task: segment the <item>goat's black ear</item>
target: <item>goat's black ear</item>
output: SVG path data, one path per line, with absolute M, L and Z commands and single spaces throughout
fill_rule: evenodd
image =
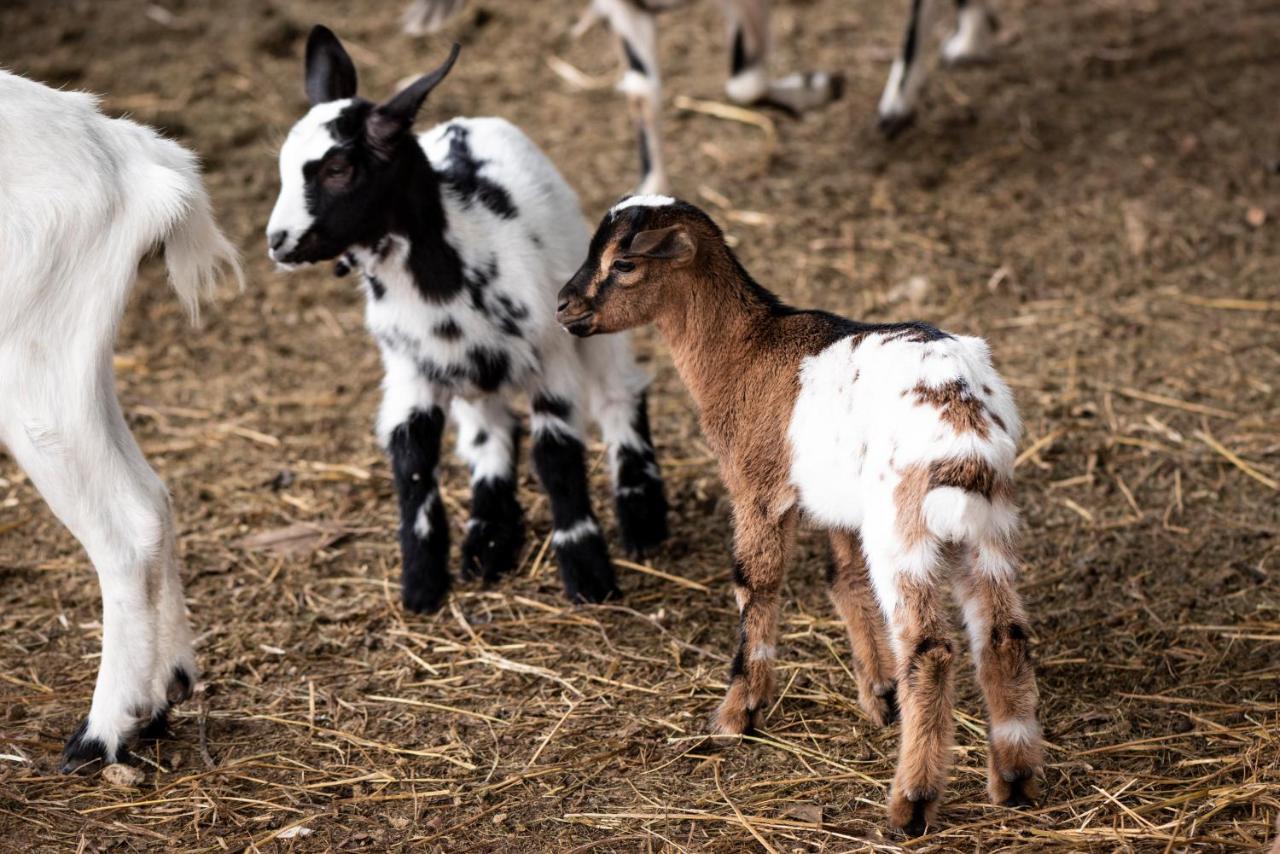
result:
M 628 256 L 668 260 L 684 264 L 692 260 L 696 252 L 694 241 L 684 226 L 678 224 L 664 228 L 640 232 L 633 236 L 623 253 Z
M 375 151 L 388 156 L 399 137 L 411 128 L 419 110 L 429 93 L 448 75 L 460 52 L 460 44 L 454 43 L 450 54 L 443 64 L 433 71 L 423 76 L 370 112 L 366 125 L 366 134 L 369 142 Z
M 354 97 L 357 89 L 357 77 L 355 68 L 350 57 L 335 34 L 325 26 L 317 25 L 312 29 L 307 42 L 305 58 L 305 88 L 309 101 L 312 105 Z

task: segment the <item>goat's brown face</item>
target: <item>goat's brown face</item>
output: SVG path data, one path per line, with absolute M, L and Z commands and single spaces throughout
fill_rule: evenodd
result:
M 691 263 L 696 255 L 695 243 L 686 226 L 680 223 L 650 228 L 637 216 L 620 216 L 611 212 L 602 223 L 593 240 L 588 258 L 560 292 L 556 320 L 574 335 L 581 336 L 615 332 L 639 326 L 653 321 L 667 300 L 667 290 L 682 269 Z

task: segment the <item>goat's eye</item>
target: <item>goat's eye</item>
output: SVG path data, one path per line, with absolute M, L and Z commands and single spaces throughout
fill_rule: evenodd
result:
M 612 269 L 617 272 L 624 273 L 634 272 L 635 264 L 631 262 L 623 260 L 615 260 L 612 264 Z
M 351 164 L 345 161 L 335 160 L 326 164 L 324 168 L 324 177 L 327 179 L 336 179 L 340 180 L 348 177 L 351 173 L 352 169 Z

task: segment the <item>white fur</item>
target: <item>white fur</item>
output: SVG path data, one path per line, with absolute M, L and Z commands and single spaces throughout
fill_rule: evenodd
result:
M 989 726 L 989 741 L 1005 744 L 1037 744 L 1041 737 L 1041 729 L 1038 722 L 1033 718 L 1019 718 L 1003 721 L 993 721 Z
M 568 528 L 555 531 L 552 538 L 553 544 L 557 546 L 562 546 L 571 544 L 592 536 L 600 535 L 600 530 L 596 522 L 590 518 L 583 518 Z
M 888 612 L 896 599 L 895 580 L 899 573 L 927 579 L 937 566 L 939 543 L 950 540 L 978 543 L 1010 534 L 1017 521 L 1012 508 L 951 487 L 932 490 L 925 498 L 924 518 L 932 538 L 910 545 L 899 538 L 894 491 L 907 467 L 954 459 L 977 458 L 1010 477 L 1021 425 L 1009 390 L 990 363 L 988 347 L 979 339 L 959 336 L 921 343 L 877 332 L 859 341 L 843 338 L 801 364 L 799 393 L 790 423 L 791 479 L 804 511 L 825 526 L 861 532 L 875 588 Z M 920 402 L 913 390 L 918 386 L 936 388 L 960 379 L 1005 426 L 989 421 L 987 435 L 954 431 L 931 404 Z M 998 559 L 990 549 L 979 553 L 990 563 Z
M 350 103 L 350 99 L 317 104 L 292 128 L 282 147 L 279 161 L 280 165 L 281 192 L 270 216 L 267 229 L 268 235 L 279 233 L 287 235 L 286 242 L 268 252 L 274 261 L 286 257 L 314 221 L 306 205 L 302 165 L 321 158 L 336 142 L 326 125 L 340 114 Z
M 445 182 L 441 184 L 447 239 L 468 269 L 497 269 L 485 289 L 489 315 L 474 309 L 465 292 L 444 303 L 425 301 L 406 264 L 408 241 L 393 235 L 382 253 L 362 247 L 349 253 L 366 277 L 376 277 L 386 291 L 382 297 L 367 300 L 366 325 L 381 347 L 385 373 L 376 433 L 385 447 L 394 429 L 416 411 L 447 408 L 460 428 L 458 451 L 471 467 L 473 481 L 510 476 L 514 460 L 512 397 L 518 393 L 552 395 L 572 405 L 568 420 L 535 411 L 531 423 L 535 436 L 549 431 L 576 437 L 581 432 L 581 410 L 590 410 L 613 454 L 620 445 L 639 445 L 630 423 L 649 379 L 636 363 L 626 333 L 575 340 L 555 322 L 556 295 L 586 257 L 590 234 L 575 194 L 547 157 L 515 126 L 500 118 L 455 118 L 420 135 L 417 140 L 437 170 L 450 160 L 450 127 L 465 128 L 469 150 L 482 165 L 482 176 L 504 188 L 517 212 L 513 218 L 500 217 L 480 202 L 458 196 Z M 282 190 L 267 231 L 287 230 L 286 253 L 311 224 L 303 191 L 303 164 L 322 156 L 335 142 L 327 125 L 348 101 L 317 105 L 295 125 L 280 153 Z M 466 382 L 426 381 L 420 366 L 424 361 L 445 369 L 466 364 L 469 351 L 478 346 L 503 353 L 509 362 L 509 379 L 495 392 L 485 392 Z M 492 308 L 502 298 L 522 312 L 520 337 L 505 334 L 494 320 Z M 448 320 L 462 331 L 454 341 L 432 334 L 432 330 Z M 483 431 L 488 439 L 478 447 L 474 438 Z
M 956 30 L 947 38 L 942 47 L 943 60 L 950 63 L 986 59 L 991 51 L 993 38 L 990 15 L 979 0 L 969 0 L 965 7 L 959 11 Z
M 627 197 L 612 207 L 610 213 L 615 214 L 623 210 L 634 207 L 659 207 L 672 205 L 676 201 L 672 196 L 657 194 L 635 194 Z
M 103 117 L 91 95 L 56 91 L 0 70 L 0 300 L 0 438 L 58 516 L 83 545 L 98 574 L 103 600 L 103 653 L 85 735 L 102 741 L 111 759 L 138 728 L 140 718 L 165 707 L 167 686 L 176 667 L 196 675 L 174 545 L 174 530 L 166 489 L 146 462 L 129 432 L 115 394 L 112 351 L 116 328 L 143 254 L 163 243 L 172 286 L 192 314 L 222 266 L 241 276 L 233 251 L 214 223 L 194 155 L 135 122 Z
M 740 104 L 753 104 L 769 93 L 770 89 L 769 79 L 765 69 L 761 66 L 757 65 L 729 78 L 726 82 L 725 91 L 730 100 Z

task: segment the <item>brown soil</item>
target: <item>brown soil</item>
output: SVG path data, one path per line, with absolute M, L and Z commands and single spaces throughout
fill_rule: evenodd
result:
M 552 51 L 593 75 L 614 70 L 613 49 L 602 30 L 568 43 L 578 0 L 486 0 L 442 36 L 415 43 L 398 34 L 399 0 L 25 1 L 0 8 L 0 62 L 33 78 L 105 93 L 105 108 L 161 127 L 202 153 L 221 219 L 248 259 L 249 289 L 222 295 L 193 332 L 151 262 L 121 328 L 119 393 L 145 452 L 173 491 L 206 692 L 175 715 L 175 738 L 146 749 L 146 779 L 136 791 L 55 773 L 61 742 L 88 707 L 100 638 L 97 593 L 84 555 L 8 458 L 0 461 L 0 849 L 31 850 L 292 848 L 298 850 L 892 850 L 903 842 L 885 829 L 883 806 L 897 734 L 873 729 L 855 706 L 846 640 L 824 597 L 825 543 L 806 533 L 788 583 L 778 700 L 761 742 L 712 753 L 699 743 L 725 682 L 736 616 L 727 581 L 728 505 L 664 346 L 646 332 L 640 345 L 655 374 L 655 429 L 676 513 L 672 544 L 644 570 L 623 566 L 626 599 L 608 607 L 567 608 L 545 554 L 549 514 L 530 476 L 523 492 L 535 535 L 520 573 L 496 590 L 463 589 L 438 617 L 405 616 L 396 599 L 395 509 L 388 469 L 370 434 L 380 372 L 354 285 L 319 270 L 284 278 L 265 260 L 262 231 L 276 191 L 275 145 L 301 111 L 300 54 L 306 27 L 320 19 L 349 40 L 367 91 L 378 95 L 443 57 L 450 37 L 464 42 L 463 60 L 426 110 L 427 119 L 496 112 L 523 126 L 565 169 L 592 219 L 635 178 L 632 133 L 619 95 L 571 90 L 546 64 Z M 983 719 L 972 677 L 961 677 L 957 757 L 942 828 L 911 847 L 929 850 L 1259 851 L 1280 808 L 1280 240 L 1280 7 L 1272 0 L 1002 0 L 999 62 L 934 76 L 919 125 L 891 145 L 875 136 L 871 116 L 907 3 L 786 0 L 777 4 L 777 70 L 814 65 L 847 74 L 845 100 L 796 122 L 776 115 L 776 148 L 757 127 L 676 108 L 675 95 L 718 100 L 727 59 L 714 3 L 665 18 L 668 147 L 677 190 L 721 219 L 756 277 L 791 300 L 878 321 L 918 317 L 987 338 L 1019 396 L 1028 431 L 1018 480 L 1026 521 L 1024 590 L 1033 617 L 1050 759 L 1046 806 L 1020 814 L 985 804 Z M 283 558 L 240 542 L 301 521 L 325 526 L 298 556 Z M 465 520 L 465 473 L 451 462 L 445 478 L 455 526 Z

